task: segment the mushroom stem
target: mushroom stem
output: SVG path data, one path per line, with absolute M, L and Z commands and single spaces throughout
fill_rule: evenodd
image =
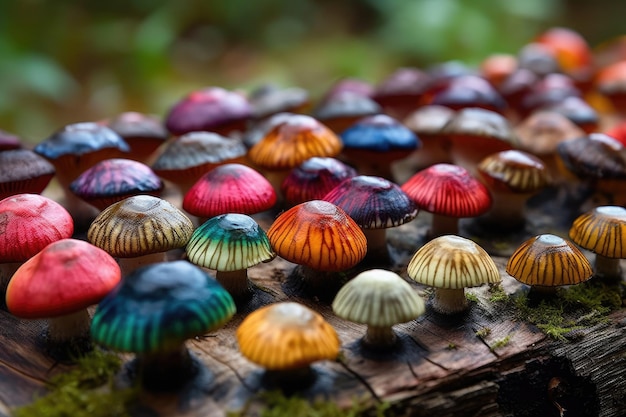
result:
M 596 254 L 595 261 L 595 276 L 603 280 L 608 281 L 621 281 L 621 274 L 620 259 L 616 258 L 609 258 L 602 255 Z
M 128 258 L 118 258 L 118 263 L 120 267 L 123 278 L 124 277 L 139 268 L 147 265 L 167 261 L 166 252 L 159 252 L 136 257 Z
M 198 369 L 186 345 L 184 343 L 171 349 L 164 351 L 146 353 L 137 356 L 137 368 L 141 383 L 145 387 L 152 390 L 163 391 L 174 390 L 190 380 L 197 373 Z
M 367 327 L 367 330 L 363 340 L 364 343 L 372 347 L 379 348 L 384 348 L 389 347 L 395 344 L 397 337 L 391 326 L 371 326 L 371 325 Z
M 243 270 L 229 271 L 216 271 L 216 279 L 226 291 L 228 291 L 233 298 L 242 298 L 250 294 L 252 290 L 247 273 L 247 269 L 241 269 Z
M 89 336 L 90 326 L 91 319 L 86 308 L 75 313 L 51 318 L 48 319 L 48 330 L 47 337 L 49 342 L 56 344 L 68 342 L 74 339 L 84 338 Z
M 447 289 L 439 288 L 435 290 L 434 297 L 432 300 L 432 308 L 436 311 L 442 314 L 452 314 L 462 312 L 468 308 L 469 304 L 465 296 L 464 288 L 456 289 Z
M 430 234 L 430 238 L 433 239 L 445 235 L 458 235 L 458 218 L 436 214 L 432 214 L 432 218 Z
M 482 220 L 491 225 L 495 225 L 509 229 L 520 227 L 524 224 L 525 220 L 524 214 L 526 201 L 530 195 L 525 193 L 521 194 L 517 193 L 510 193 L 494 192 L 492 189 L 492 205 L 489 211 L 483 216 Z
M 376 263 L 388 264 L 390 260 L 389 252 L 387 244 L 387 239 L 386 229 L 367 229 L 361 228 L 367 240 L 367 258 L 371 261 L 377 261 Z

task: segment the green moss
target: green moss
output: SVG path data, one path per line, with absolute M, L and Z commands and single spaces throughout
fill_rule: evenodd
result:
M 479 300 L 477 296 L 475 294 L 466 292 L 465 295 L 465 297 L 468 301 L 477 303 Z
M 487 336 L 491 333 L 491 329 L 487 327 L 483 327 L 485 328 L 480 329 L 475 332 L 475 335 L 480 338 L 483 338 Z
M 510 342 L 511 337 L 512 336 L 508 335 L 507 336 L 501 339 L 494 341 L 494 343 L 489 347 L 492 352 L 499 348 L 501 348 L 505 346 Z
M 488 290 L 490 294 L 489 301 L 495 303 L 500 302 L 504 302 L 509 300 L 509 296 L 504 290 L 501 284 L 500 283 L 496 284 L 489 284 Z
M 448 350 L 455 350 L 457 349 L 457 345 L 453 343 L 449 343 L 447 347 Z
M 113 387 L 113 379 L 122 364 L 121 359 L 116 355 L 96 349 L 77 360 L 77 366 L 69 372 L 54 376 L 49 382 L 49 390 L 47 394 L 38 398 L 31 404 L 13 410 L 14 417 L 126 417 L 130 415 L 127 409 L 129 404 L 136 398 L 137 390 L 132 389 L 118 390 Z

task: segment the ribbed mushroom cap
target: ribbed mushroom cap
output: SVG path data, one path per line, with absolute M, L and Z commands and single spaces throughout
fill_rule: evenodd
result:
M 276 202 L 277 198 L 276 193 L 270 182 L 259 172 L 245 165 L 239 164 L 226 164 L 217 167 L 203 175 L 190 189 L 185 195 L 183 201 L 183 208 L 190 214 L 206 218 L 228 213 L 255 214 L 270 209 Z
M 235 271 L 249 268 L 260 263 L 272 260 L 275 256 L 267 236 L 254 219 L 246 215 L 230 213 L 217 216 L 210 219 L 198 227 L 193 233 L 186 247 L 187 256 L 189 261 L 200 266 L 219 271 Z
M 543 234 L 531 238 L 521 244 L 508 260 L 506 267 L 506 272 L 522 283 L 529 285 L 549 287 L 578 284 L 587 280 L 592 276 L 592 268 L 588 260 L 572 242 L 552 234 Z
M 160 193 L 164 186 L 162 180 L 146 165 L 140 162 L 128 159 L 114 158 L 99 162 L 79 175 L 70 185 L 70 190 L 79 197 L 102 210 L 112 204 L 132 195 L 143 194 L 154 195 Z
M 383 178 L 374 176 L 359 175 L 345 180 L 327 194 L 323 199 L 334 204 L 342 209 L 363 229 L 383 229 L 402 225 L 414 219 L 418 213 L 418 208 L 405 192 L 396 184 Z
M 378 114 L 360 119 L 355 123 L 341 133 L 341 139 L 345 149 L 349 148 L 367 150 L 375 152 L 404 151 L 411 151 L 420 147 L 421 143 L 418 138 L 412 131 L 396 120 L 384 114 Z
M 619 206 L 600 206 L 578 217 L 573 223 L 569 232 L 569 236 L 573 242 L 580 246 L 604 257 L 622 259 L 626 258 L 626 209 Z
M 185 214 L 168 202 L 160 198 L 146 195 L 140 195 L 127 198 L 108 207 L 95 218 L 88 230 L 87 237 L 90 242 L 104 250 L 113 256 L 122 258 L 135 257 L 153 253 L 164 252 L 168 250 L 184 247 L 192 235 L 193 225 L 191 221 Z
M 557 149 L 561 160 L 567 169 L 584 179 L 589 178 L 595 179 L 606 178 L 626 178 L 626 148 L 617 140 L 605 134 L 599 133 L 594 133 L 589 135 L 560 143 Z
M 450 164 L 436 164 L 415 174 L 400 187 L 421 209 L 433 213 L 453 217 L 473 217 L 485 213 L 490 207 L 492 203 L 491 197 L 487 188 L 462 167 Z
M 229 293 L 222 288 L 220 284 L 199 268 L 185 261 L 175 261 L 154 264 L 139 268 L 125 278 L 123 282 L 99 303 L 92 321 L 91 333 L 94 341 L 117 351 L 144 353 L 163 352 L 177 347 L 187 339 L 205 334 L 221 327 L 234 315 L 236 308 L 233 300 Z
M 318 313 L 300 304 L 293 302 L 280 302 L 263 307 L 253 312 L 246 317 L 237 330 L 236 335 L 240 350 L 243 356 L 249 360 L 269 370 L 289 370 L 307 367 L 313 362 L 323 360 L 334 360 L 339 353 L 340 341 L 334 328 Z
M 27 193 L 39 194 L 44 190 L 54 175 L 56 170 L 48 161 L 31 150 L 23 149 L 15 149 L 0 152 L 0 199 L 16 194 Z
M 516 193 L 533 193 L 545 187 L 548 183 L 547 169 L 542 161 L 533 155 L 517 150 L 510 150 L 496 153 L 488 156 L 481 161 L 478 166 L 478 172 L 486 184 L 495 191 L 500 191 Z
M 343 286 L 337 294 L 332 304 L 333 312 L 338 316 L 352 322 L 382 327 L 410 321 L 425 313 L 425 303 L 417 293 L 407 282 L 394 272 L 381 269 L 373 269 L 362 272 Z
M 484 249 L 471 240 L 455 235 L 444 235 L 430 241 L 420 248 L 412 257 L 407 267 L 408 276 L 416 282 L 437 288 L 456 289 L 479 286 L 484 284 L 500 282 L 501 278 L 497 267 L 492 259 Z
M 74 223 L 70 214 L 61 205 L 46 197 L 35 194 L 19 194 L 0 200 L 0 262 L 23 262 L 30 258 L 40 251 L 49 244 L 58 240 L 71 237 L 74 231 Z
M 61 316 L 79 311 L 97 303 L 109 293 L 119 282 L 121 278 L 120 268 L 115 260 L 109 254 L 85 241 L 73 239 L 62 239 L 51 243 L 20 266 L 12 277 L 7 288 L 6 298 L 9 311 L 17 317 L 34 319 Z
M 295 206 L 281 214 L 270 227 L 267 234 L 274 249 L 278 255 L 289 261 L 321 271 L 342 271 L 353 267 L 365 257 L 367 250 L 367 242 L 365 236 L 357 224 L 342 209 L 331 203 L 319 200 L 313 200 Z
M 253 163 L 261 167 L 274 170 L 292 169 L 313 156 L 325 157 L 333 157 L 339 154 L 342 148 L 342 143 L 339 137 L 328 128 L 312 117 L 303 115 L 295 115 L 288 118 L 268 132 L 264 138 L 253 146 L 248 152 L 248 156 Z

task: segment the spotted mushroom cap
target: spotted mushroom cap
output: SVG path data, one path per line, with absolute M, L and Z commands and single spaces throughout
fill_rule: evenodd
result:
M 234 271 L 246 269 L 260 263 L 272 260 L 275 256 L 267 235 L 254 219 L 244 214 L 229 213 L 213 217 L 198 227 L 193 233 L 186 247 L 187 257 L 190 262 L 203 267 L 220 271 Z
M 489 155 L 480 162 L 477 169 L 479 174 L 485 183 L 493 190 L 516 193 L 533 193 L 547 186 L 548 182 L 547 168 L 539 158 L 525 152 L 516 150 L 508 150 Z
M 549 287 L 578 284 L 589 279 L 593 273 L 590 263 L 578 248 L 571 242 L 558 236 L 550 234 L 543 234 L 531 238 L 520 245 L 507 261 L 506 272 L 522 283 L 533 286 Z
M 604 257 L 622 259 L 626 258 L 626 208 L 618 206 L 599 206 L 578 217 L 573 223 L 569 232 L 569 236 L 573 242 L 582 247 Z
M 425 313 L 425 303 L 409 283 L 392 271 L 377 269 L 372 269 L 360 273 L 354 278 L 346 283 L 339 291 L 333 301 L 332 306 L 333 311 L 337 316 L 352 322 L 366 324 L 370 326 L 385 327 L 410 321 Z
M 252 362 L 270 370 L 288 370 L 306 367 L 314 362 L 322 360 L 334 360 L 339 353 L 340 341 L 334 328 L 318 313 L 301 304 L 293 302 L 279 302 L 257 309 L 246 317 L 238 328 L 236 334 L 237 339 L 242 355 Z
M 469 287 L 474 287 L 489 283 L 500 283 L 501 277 L 495 262 L 484 249 L 471 240 L 455 235 L 444 235 L 430 241 L 415 252 L 407 267 L 408 276 L 416 282 L 437 288 L 458 289 Z

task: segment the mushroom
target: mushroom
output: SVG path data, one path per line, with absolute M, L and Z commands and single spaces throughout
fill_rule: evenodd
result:
M 611 63 L 599 69 L 596 75 L 594 82 L 595 89 L 604 97 L 608 100 L 613 109 L 621 118 L 626 112 L 626 59 L 622 58 L 616 62 Z
M 216 280 L 236 299 L 241 299 L 252 294 L 251 284 L 248 278 L 247 269 L 263 262 L 268 262 L 274 259 L 275 255 L 267 236 L 254 219 L 244 214 L 229 213 L 213 217 L 198 227 L 193 233 L 186 247 L 187 259 L 198 266 L 216 270 Z
M 358 120 L 364 117 L 374 115 L 381 113 L 381 108 L 372 98 L 360 94 L 347 91 L 342 91 L 326 97 L 313 111 L 313 116 L 334 132 L 339 135 Z
M 266 84 L 252 91 L 249 96 L 249 100 L 252 107 L 252 116 L 256 121 L 268 118 L 275 114 L 285 112 L 302 113 L 310 106 L 310 99 L 308 91 L 302 88 L 295 87 L 285 88 L 281 88 L 271 84 Z
M 68 358 L 82 353 L 91 346 L 89 333 L 90 319 L 87 307 L 96 304 L 110 292 L 119 282 L 121 278 L 120 268 L 114 259 L 104 251 L 82 240 L 65 238 L 51 243 L 19 267 L 9 282 L 6 294 L 6 302 L 9 312 L 18 317 L 28 319 L 47 319 L 48 325 L 45 337 L 47 348 L 52 355 L 62 358 Z
M 47 186 L 55 173 L 55 167 L 45 159 L 29 149 L 15 149 L 0 152 L 0 200 L 12 195 L 25 193 L 40 194 Z
M 507 262 L 506 272 L 520 282 L 531 287 L 532 292 L 548 294 L 554 293 L 559 286 L 579 284 L 589 279 L 592 275 L 592 268 L 588 260 L 572 242 L 552 234 L 542 234 L 533 237 L 522 243 L 511 256 Z
M 87 238 L 93 244 L 104 250 L 112 256 L 118 259 L 124 277 L 135 269 L 147 264 L 165 261 L 167 251 L 185 247 L 193 232 L 193 224 L 187 216 L 167 201 L 156 197 L 144 195 L 130 197 L 109 206 L 99 214 L 88 229 Z
M 333 327 L 317 312 L 301 304 L 294 302 L 278 302 L 258 309 L 247 316 L 237 329 L 236 334 L 237 340 L 241 354 L 250 361 L 266 369 L 266 378 L 277 385 L 284 387 L 296 385 L 301 386 L 311 382 L 315 375 L 310 365 L 316 361 L 336 359 L 339 353 L 340 345 L 339 337 Z
M 544 46 L 553 54 L 562 70 L 580 83 L 588 82 L 591 76 L 593 61 L 593 53 L 588 43 L 581 34 L 569 28 L 561 27 L 551 27 L 537 36 L 535 42 Z
M 9 280 L 21 264 L 36 254 L 52 242 L 73 236 L 74 230 L 74 224 L 72 218 L 65 208 L 49 198 L 36 194 L 19 194 L 0 200 L 0 294 L 4 295 Z
M 482 60 L 480 64 L 480 73 L 484 79 L 488 81 L 497 88 L 516 70 L 518 66 L 517 57 L 511 54 L 501 53 L 492 53 Z
M 425 303 L 413 288 L 397 274 L 391 271 L 382 269 L 371 269 L 360 273 L 356 277 L 349 281 L 340 289 L 332 303 L 333 312 L 339 317 L 353 322 L 367 325 L 366 333 L 362 340 L 364 344 L 376 349 L 385 349 L 395 345 L 397 338 L 392 326 L 413 320 L 425 313 Z
M 367 241 L 367 258 L 371 261 L 378 264 L 388 264 L 390 260 L 386 236 L 386 229 L 396 227 L 409 222 L 417 216 L 418 208 L 411 198 L 396 184 L 381 177 L 362 175 L 358 175 L 343 181 L 326 195 L 323 200 L 330 202 L 344 210 L 356 223 L 362 229 Z
M 20 149 L 22 146 L 21 142 L 21 138 L 18 136 L 0 129 L 0 152 L 9 150 Z
M 468 171 L 462 167 L 451 164 L 436 164 L 415 174 L 400 187 L 417 205 L 421 209 L 433 214 L 430 233 L 430 237 L 437 237 L 446 234 L 458 234 L 458 219 L 465 217 L 475 217 L 485 213 L 491 207 L 492 201 L 489 191 L 482 183 L 470 175 Z
M 422 99 L 430 84 L 432 79 L 431 75 L 420 69 L 412 67 L 402 67 L 395 70 L 380 82 L 376 87 L 373 96 L 374 100 L 381 105 L 383 112 L 397 119 L 401 120 L 409 114 L 417 109 L 422 104 Z
M 415 252 L 407 267 L 408 276 L 418 283 L 434 287 L 434 297 L 432 301 L 432 308 L 437 312 L 448 315 L 462 312 L 467 309 L 469 305 L 465 296 L 464 288 L 496 283 L 501 281 L 500 273 L 494 261 L 484 249 L 471 240 L 453 235 L 444 235 L 430 241 Z
M 595 276 L 607 282 L 620 281 L 621 277 L 620 259 L 626 259 L 626 208 L 618 206 L 599 206 L 576 218 L 569 231 L 569 236 L 573 242 L 582 247 L 595 253 Z
M 185 345 L 186 340 L 219 329 L 234 315 L 236 308 L 232 297 L 212 278 L 198 267 L 186 261 L 175 261 L 152 264 L 135 270 L 100 302 L 92 319 L 91 334 L 94 341 L 112 350 L 137 354 L 135 364 L 139 380 L 146 388 L 154 390 L 176 390 L 195 376 L 202 368 L 202 364 L 194 359 Z
M 137 112 L 130 111 L 121 113 L 110 119 L 105 121 L 107 126 L 120 135 L 129 146 L 131 150 L 128 158 L 133 159 L 148 164 L 152 155 L 167 139 L 169 135 L 162 122 L 158 117 Z
M 481 108 L 495 112 L 502 113 L 507 104 L 504 99 L 491 83 L 479 76 L 471 74 L 467 74 L 451 78 L 441 87 L 434 92 L 429 104 L 445 106 L 453 110 L 460 110 L 464 108 Z
M 101 211 L 112 204 L 134 195 L 146 194 L 158 197 L 163 189 L 163 182 L 149 167 L 141 162 L 129 159 L 115 158 L 100 161 L 77 177 L 69 186 L 71 192 Z

